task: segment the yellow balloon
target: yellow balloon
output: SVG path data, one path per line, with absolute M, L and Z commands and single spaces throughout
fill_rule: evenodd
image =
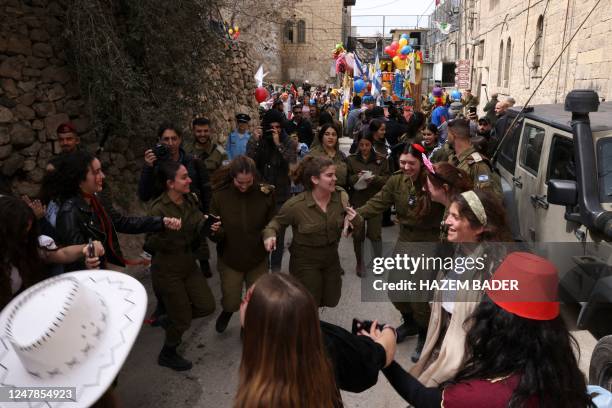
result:
M 231 36 L 234 32 L 234 31 L 231 27 L 228 31 Z
M 239 26 L 235 26 L 234 29 L 234 31 L 238 32 L 239 30 Z
M 394 58 L 393 56 L 393 62 L 396 66 L 397 65 L 402 61 L 399 56 L 395 56 Z
M 400 49 L 408 44 L 408 42 L 405 38 L 401 38 L 403 39 L 400 39 L 399 44 L 399 49 Z

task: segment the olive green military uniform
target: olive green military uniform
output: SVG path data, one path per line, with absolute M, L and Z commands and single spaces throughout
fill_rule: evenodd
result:
M 221 229 L 211 235 L 211 240 L 217 243 L 218 260 L 217 265 L 221 278 L 222 299 L 221 303 L 224 311 L 229 312 L 237 312 L 240 306 L 243 283 L 248 288 L 262 275 L 266 273 L 268 268 L 267 262 L 268 258 L 261 237 L 262 231 L 275 214 L 276 205 L 272 186 L 267 184 L 255 185 L 245 192 L 241 192 L 230 182 L 229 184 L 212 193 L 211 214 L 221 217 Z
M 392 205 L 395 205 L 397 217 L 400 227 L 400 232 L 396 246 L 396 253 L 405 253 L 411 249 L 404 243 L 411 242 L 438 242 L 440 221 L 443 213 L 443 207 L 435 203 L 431 203 L 431 210 L 428 215 L 420 218 L 417 213 L 419 201 L 423 199 L 425 194 L 421 186 L 416 184 L 400 170 L 394 173 L 379 192 L 364 205 L 356 210 L 363 218 L 368 219 L 381 213 Z M 401 302 L 393 301 L 394 306 L 403 314 L 412 314 L 417 322 L 423 327 L 427 327 L 429 319 L 429 305 L 425 302 Z M 403 272 L 392 270 L 389 277 L 390 281 L 396 281 L 402 278 Z M 412 280 L 418 280 L 417 276 L 413 275 Z
M 204 161 L 206 167 L 211 177 L 217 169 L 218 170 L 223 164 L 223 162 L 228 160 L 228 156 L 225 150 L 221 145 L 212 143 L 209 144 L 208 148 L 206 148 L 196 143 L 193 146 L 192 153 L 197 157 Z
M 266 227 L 263 232 L 264 240 L 274 236 L 285 227 L 292 225 L 293 237 L 289 250 L 291 255 L 289 265 L 289 272 L 302 282 L 311 293 L 319 306 L 335 307 L 338 303 L 341 295 L 342 281 L 341 277 L 342 271 L 338 251 L 338 247 L 344 224 L 345 208 L 348 203 L 348 194 L 342 189 L 336 186 L 336 191 L 332 195 L 324 213 L 314 199 L 311 191 L 305 191 L 289 199 L 281 208 L 278 213 Z M 355 229 L 361 228 L 362 221 L 361 217 L 356 216 L 352 223 Z
M 314 147 L 310 150 L 309 155 L 317 157 L 323 157 L 328 158 L 332 160 L 336 168 L 336 177 L 337 179 L 336 184 L 341 187 L 345 188 L 347 185 L 347 168 L 346 159 L 343 153 L 336 149 L 336 153 L 333 158 L 328 155 L 321 144 Z
M 180 218 L 183 226 L 177 231 L 168 230 L 147 235 L 147 246 L 154 250 L 151 267 L 154 287 L 161 296 L 167 309 L 169 324 L 166 330 L 166 346 L 176 346 L 181 342 L 182 334 L 189 328 L 192 318 L 202 317 L 214 313 L 215 303 L 213 295 L 206 281 L 198 269 L 194 249 L 198 245 L 201 238 L 200 232 L 205 222 L 205 217 L 200 211 L 197 199 L 194 194 L 187 194 L 183 203 L 179 206 L 171 200 L 167 193 L 163 194 L 152 202 L 150 215 Z
M 349 187 L 353 187 L 358 180 L 362 171 L 369 171 L 375 176 L 365 189 L 361 190 L 351 189 L 351 204 L 355 207 L 359 207 L 363 205 L 382 188 L 390 176 L 387 160 L 377 158 L 375 152 L 372 152 L 366 160 L 360 153 L 349 156 L 347 160 L 348 180 Z M 364 224 L 365 231 L 361 231 L 353 235 L 354 250 L 358 261 L 362 260 L 362 249 L 363 243 L 366 237 L 372 242 L 375 257 L 382 255 L 381 235 L 382 225 L 382 213 L 367 220 Z
M 449 157 L 448 162 L 460 169 L 465 170 L 473 180 L 475 189 L 487 190 L 495 194 L 501 200 L 503 197 L 500 178 L 498 174 L 492 171 L 492 167 L 488 159 L 477 152 L 474 147 L 470 147 L 459 155 L 453 152 Z

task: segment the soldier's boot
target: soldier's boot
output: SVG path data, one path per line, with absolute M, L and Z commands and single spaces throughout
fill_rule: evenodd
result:
M 415 363 L 419 361 L 425 342 L 427 333 L 427 329 L 419 328 L 419 330 L 416 348 L 411 357 L 412 362 Z
M 193 366 L 191 362 L 181 356 L 177 353 L 176 346 L 172 347 L 170 346 L 164 345 L 158 357 L 158 365 L 170 368 L 176 371 L 183 371 L 190 370 Z
M 356 260 L 356 266 L 355 271 L 357 276 L 359 277 L 363 277 L 364 273 L 364 268 L 362 252 L 362 247 L 363 243 L 362 242 L 354 241 L 354 249 Z
M 201 271 L 202 271 L 204 277 L 207 278 L 211 278 L 212 274 L 210 266 L 208 259 L 200 259 L 199 262 Z
M 218 333 L 221 333 L 225 331 L 231 318 L 233 314 L 232 312 L 228 312 L 224 310 L 223 310 L 218 317 L 216 321 L 215 328 Z
M 402 313 L 403 321 L 402 325 L 401 325 L 396 329 L 397 337 L 397 342 L 398 344 L 404 341 L 407 336 L 413 336 L 418 334 L 419 328 L 416 322 L 411 314 L 406 313 Z

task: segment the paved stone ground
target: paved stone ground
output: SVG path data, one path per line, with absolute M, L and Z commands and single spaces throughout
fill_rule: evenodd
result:
M 216 298 L 218 308 L 212 316 L 194 321 L 191 330 L 185 334 L 182 353 L 194 362 L 194 368 L 188 372 L 179 373 L 158 366 L 156 360 L 163 341 L 162 329 L 144 326 L 119 376 L 118 392 L 124 407 L 157 407 L 161 408 L 204 407 L 230 407 L 237 387 L 238 373 L 241 355 L 240 328 L 237 313 L 232 319 L 226 332 L 219 334 L 214 330 L 214 324 L 220 310 L 220 287 L 218 275 L 215 271 L 209 282 Z M 349 328 L 354 317 L 374 319 L 396 325 L 400 324 L 400 316 L 390 303 L 375 303 L 361 302 L 361 281 L 354 273 L 355 264 L 351 240 L 343 239 L 340 246 L 341 262 L 345 269 L 341 300 L 337 308 L 321 310 L 321 319 Z M 343 393 L 343 400 L 346 407 L 373 407 L 380 408 L 403 407 L 407 405 L 393 390 L 381 373 L 377 385 L 361 394 Z M 588 332 L 575 332 L 581 347 L 581 367 L 586 370 L 595 341 Z M 398 346 L 396 360 L 406 368 L 411 367 L 410 356 L 417 340 L 414 336 Z M 383 229 L 383 240 L 393 242 L 397 235 L 397 227 Z M 152 297 L 150 277 L 145 274 L 143 282 Z M 568 321 L 572 320 L 575 310 L 565 310 Z M 287 270 L 288 256 L 284 256 L 284 270 Z M 149 312 L 155 301 L 150 298 Z M 215 262 L 214 258 L 211 263 L 214 269 Z

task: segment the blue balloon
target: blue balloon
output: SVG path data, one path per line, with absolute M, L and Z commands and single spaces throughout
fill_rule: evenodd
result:
M 410 38 L 408 34 L 405 33 L 401 35 L 400 38 L 400 39 L 404 39 L 409 40 Z
M 366 84 L 362 79 L 358 79 L 354 81 L 354 89 L 356 93 L 360 93 L 366 86 Z
M 400 54 L 406 55 L 413 51 L 412 50 L 412 47 L 411 47 L 408 45 L 407 45 L 403 47 L 402 48 L 400 52 L 402 53 Z
M 314 99 L 310 99 L 310 105 L 314 105 L 316 104 L 316 100 Z
M 459 101 L 461 100 L 461 96 L 462 96 L 460 91 L 458 90 L 453 90 L 450 95 L 452 100 Z

